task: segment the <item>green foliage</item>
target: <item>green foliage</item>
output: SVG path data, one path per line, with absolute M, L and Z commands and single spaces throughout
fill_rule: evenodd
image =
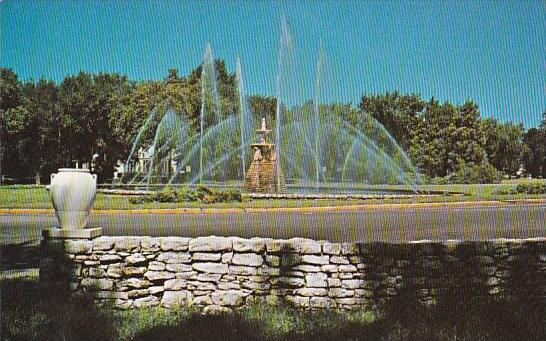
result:
M 101 309 L 95 305 L 91 299 L 84 297 L 70 296 L 68 291 L 64 288 L 41 286 L 34 280 L 4 280 L 0 283 L 2 287 L 1 339 L 6 341 L 25 340 L 41 341 L 72 340 L 92 341 L 97 340 L 117 340 L 117 333 L 111 321 L 111 311 L 107 309 Z
M 166 203 L 197 202 L 201 202 L 207 204 L 229 202 L 242 202 L 242 196 L 240 191 L 232 189 L 221 191 L 212 190 L 204 186 L 199 186 L 196 188 L 191 188 L 187 187 L 176 190 L 168 188 L 152 194 L 129 198 L 132 204 L 140 204 L 153 202 Z
M 391 93 L 388 92 L 384 95 L 365 95 L 362 99 L 359 108 L 365 113 L 369 114 L 385 126 L 385 127 L 404 149 L 408 149 L 413 133 L 413 127 L 415 127 L 418 119 L 418 114 L 423 110 L 425 103 L 418 94 L 401 95 L 397 92 Z
M 95 152 L 99 154 L 99 179 L 106 182 L 113 173 L 113 168 L 118 159 L 126 158 L 141 127 L 149 120 L 148 127 L 142 134 L 141 145 L 146 148 L 153 143 L 154 133 L 162 116 L 151 114 L 155 109 L 162 113 L 169 108 L 177 112 L 181 121 L 188 127 L 187 138 L 191 139 L 198 135 L 202 87 L 200 64 L 186 76 L 180 75 L 176 69 L 171 69 L 163 80 L 131 81 L 126 76 L 113 73 L 83 73 L 67 76 L 58 84 L 48 80 L 21 82 L 14 71 L 0 67 L 0 173 L 24 181 L 45 180 L 48 174 L 61 167 L 72 166 L 73 160 L 88 161 Z M 373 134 L 377 129 L 372 118 L 380 122 L 409 156 L 413 163 L 423 175 L 431 178 L 451 176 L 460 169 L 460 164 L 477 164 L 489 163 L 504 174 L 513 175 L 521 165 L 534 177 L 546 177 L 546 112 L 541 126 L 526 131 L 519 123 L 502 123 L 492 119 L 481 119 L 478 106 L 471 101 L 457 105 L 446 102 L 441 104 L 433 98 L 427 101 L 416 94 L 393 93 L 364 95 L 357 109 L 352 104 L 334 103 L 319 106 L 319 114 L 334 120 L 345 121 L 358 128 L 380 148 L 389 145 L 382 134 Z M 220 105 L 219 116 L 225 118 L 240 111 L 235 73 L 230 73 L 222 60 L 215 60 Z M 265 116 L 269 126 L 275 126 L 276 98 L 256 95 L 248 97 L 248 103 L 255 122 Z M 231 137 L 205 151 L 211 160 L 216 160 L 228 150 L 235 150 L 240 140 L 240 132 L 224 131 L 218 133 Z M 337 172 L 344 161 L 334 146 L 323 153 L 328 156 L 321 161 L 329 172 Z M 301 115 L 309 115 L 312 111 L 313 102 L 306 102 L 296 109 L 283 107 L 286 120 L 293 122 Z M 239 174 L 241 170 L 236 158 L 231 158 L 222 168 L 223 173 Z M 339 147 L 347 147 L 342 134 L 338 134 Z M 393 161 L 398 163 L 404 156 L 396 150 Z M 208 124 L 213 124 L 214 117 L 208 117 Z M 211 106 L 210 99 L 204 105 Z
M 502 179 L 502 173 L 498 171 L 495 167 L 488 163 L 483 163 L 479 164 L 464 164 L 460 165 L 456 172 L 447 180 L 451 183 L 458 183 L 465 184 L 473 183 L 478 184 L 495 183 L 499 183 Z
M 516 187 L 509 190 L 498 191 L 497 195 L 498 194 L 502 194 L 504 195 L 509 194 L 513 195 L 514 194 L 522 194 L 537 195 L 546 194 L 546 183 L 521 183 L 523 184 L 518 184 Z

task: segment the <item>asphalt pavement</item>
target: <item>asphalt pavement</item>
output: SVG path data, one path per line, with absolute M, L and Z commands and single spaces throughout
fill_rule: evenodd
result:
M 102 211 L 92 212 L 90 226 L 99 226 L 103 228 L 103 235 L 183 236 L 190 237 L 209 235 L 227 236 L 285 238 L 302 237 L 323 240 L 351 242 L 368 241 L 401 242 L 427 239 L 432 240 L 485 240 L 501 238 L 525 238 L 546 237 L 546 203 L 500 203 L 489 205 L 474 205 L 426 206 L 399 208 L 379 206 L 375 209 L 343 208 L 315 210 L 311 209 L 283 211 L 274 209 L 257 211 L 247 211 L 243 210 L 196 213 L 139 213 L 119 211 L 106 212 Z M 0 214 L 0 245 L 10 245 L 24 243 L 38 243 L 41 237 L 41 229 L 56 226 L 56 219 L 53 213 L 36 212 L 16 213 L 8 213 Z

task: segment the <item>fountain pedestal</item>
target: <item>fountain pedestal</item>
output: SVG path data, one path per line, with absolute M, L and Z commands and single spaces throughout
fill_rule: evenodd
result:
M 271 130 L 266 129 L 265 118 L 263 118 L 261 128 L 256 131 L 261 135 L 260 143 L 251 144 L 251 148 L 255 151 L 252 162 L 245 176 L 244 191 L 252 193 L 282 193 L 286 189 L 284 177 L 278 165 L 277 158 L 277 153 L 274 144 L 267 143 L 266 139 L 267 135 Z

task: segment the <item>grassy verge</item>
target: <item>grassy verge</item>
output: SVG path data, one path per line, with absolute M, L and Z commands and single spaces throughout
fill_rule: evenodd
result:
M 165 203 L 153 202 L 134 204 L 130 202 L 130 196 L 98 194 L 94 205 L 94 209 L 126 209 L 177 208 L 265 208 L 288 207 L 335 206 L 343 205 L 413 203 L 448 202 L 495 200 L 516 200 L 546 198 L 545 194 L 512 194 L 519 184 L 543 184 L 545 180 L 523 180 L 506 181 L 499 184 L 432 185 L 419 186 L 419 190 L 426 191 L 444 192 L 444 195 L 428 197 L 417 196 L 410 198 L 394 199 L 373 199 L 359 200 L 355 199 L 339 200 L 326 199 L 314 200 L 277 199 L 273 200 L 261 199 L 253 200 L 243 195 L 242 202 L 207 203 L 199 202 Z M 6 186 L 0 188 L 0 208 L 52 208 L 47 190 L 43 187 L 21 186 Z M 404 188 L 401 186 L 381 186 L 385 188 L 395 190 Z M 464 195 L 455 195 L 449 194 L 456 192 Z
M 254 304 L 230 314 L 215 316 L 203 316 L 194 308 L 183 308 L 172 310 L 153 308 L 125 311 L 118 311 L 105 307 L 98 307 L 83 297 L 68 298 L 65 291 L 40 286 L 36 280 L 1 280 L 2 293 L 1 339 L 6 341 L 21 340 L 90 340 L 150 341 L 169 340 L 310 340 L 388 340 L 393 341 L 416 340 L 542 340 L 546 335 L 546 325 L 544 321 L 546 306 L 540 302 L 512 301 L 502 301 L 454 296 L 435 306 L 424 306 L 418 303 L 413 296 L 404 296 L 387 306 L 384 312 L 378 315 L 364 310 L 350 312 L 328 311 L 302 311 L 284 305 Z

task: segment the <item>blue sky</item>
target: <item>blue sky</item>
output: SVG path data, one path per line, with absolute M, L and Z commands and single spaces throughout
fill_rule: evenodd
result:
M 313 98 L 315 70 L 321 40 L 324 46 L 327 70 L 325 98 L 358 104 L 363 93 L 395 91 L 420 93 L 425 99 L 433 96 L 442 101 L 462 102 L 471 97 L 479 104 L 483 115 L 523 123 L 527 127 L 538 125 L 546 107 L 546 5 L 544 1 L 390 1 L 382 2 L 360 1 L 286 1 L 282 2 L 254 1 L 189 1 L 28 1 L 0 0 L 1 38 L 0 64 L 15 70 L 23 80 L 45 78 L 61 81 L 66 74 L 74 74 L 80 71 L 124 73 L 133 79 L 159 79 L 165 77 L 169 68 L 178 68 L 181 74 L 186 74 L 201 62 L 206 43 L 210 41 L 215 56 L 225 60 L 230 70 L 234 72 L 237 55 L 242 61 L 246 92 L 274 95 L 282 15 L 289 23 L 294 45 L 294 68 L 298 73 L 298 91 L 300 97 Z

